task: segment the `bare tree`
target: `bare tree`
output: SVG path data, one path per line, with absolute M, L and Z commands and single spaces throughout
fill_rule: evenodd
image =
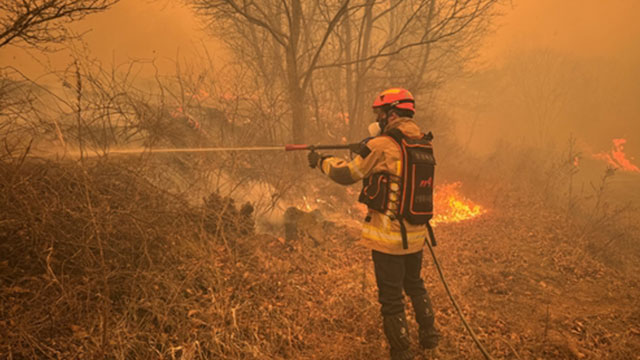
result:
M 0 47 L 10 44 L 26 43 L 31 46 L 45 48 L 51 43 L 58 43 L 70 37 L 65 25 L 81 19 L 88 15 L 106 10 L 120 0 L 2 0 L 0 4 Z
M 474 55 L 479 40 L 486 32 L 491 20 L 497 13 L 498 0 L 477 0 L 455 1 L 429 0 L 390 0 L 386 2 L 365 1 L 360 15 L 356 12 L 347 19 L 359 25 L 360 32 L 356 34 L 355 41 L 346 41 L 353 49 L 354 56 L 345 55 L 319 65 L 318 69 L 332 69 L 338 67 L 347 67 L 347 79 L 350 66 L 356 66 L 352 89 L 346 89 L 347 93 L 353 92 L 346 97 L 353 100 L 349 105 L 350 122 L 349 131 L 350 137 L 355 137 L 359 129 L 363 128 L 362 123 L 366 106 L 373 96 L 381 87 L 396 86 L 403 86 L 410 89 L 416 94 L 425 95 L 439 86 L 444 81 L 453 77 L 460 72 L 461 65 Z
M 535 144 L 547 146 L 553 141 L 552 134 L 558 131 L 557 123 L 561 123 L 561 115 L 569 98 L 570 86 L 576 76 L 576 64 L 567 57 L 548 50 L 533 52 L 528 52 L 509 60 L 506 71 L 511 87 L 511 93 L 514 97 L 516 108 L 525 110 L 522 118 L 529 120 L 528 131 Z
M 275 0 L 259 2 L 240 0 L 188 0 L 200 15 L 209 20 L 214 34 L 224 40 L 237 56 L 237 60 L 249 66 L 262 83 L 263 97 L 286 92 L 287 98 L 283 105 L 291 111 L 291 132 L 294 141 L 303 141 L 305 129 L 311 124 L 306 118 L 310 108 L 315 109 L 308 118 L 316 117 L 316 130 L 328 132 L 349 123 L 343 132 L 352 140 L 359 136 L 369 99 L 373 96 L 374 89 L 394 85 L 407 87 L 417 92 L 436 87 L 441 80 L 450 77 L 472 54 L 478 39 L 484 34 L 500 0 L 385 0 L 336 0 L 327 2 L 294 0 Z M 317 117 L 339 113 L 342 125 L 338 122 L 322 127 L 329 119 L 321 121 Z
M 297 142 L 303 141 L 305 129 L 305 97 L 321 54 L 340 19 L 346 13 L 349 0 L 342 0 L 338 3 L 334 2 L 305 2 L 298 0 L 253 2 L 249 1 L 223 0 L 190 0 L 197 13 L 209 18 L 215 31 L 223 33 L 222 38 L 246 61 L 251 61 L 257 73 L 265 74 L 269 78 L 273 78 L 273 73 L 280 75 L 282 88 L 286 89 L 291 113 L 291 132 L 293 140 Z M 270 56 L 281 61 L 271 62 L 267 61 Z M 270 88 L 274 84 L 265 85 Z

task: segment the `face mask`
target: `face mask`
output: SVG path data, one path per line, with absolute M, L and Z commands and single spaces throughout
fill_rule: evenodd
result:
M 377 121 L 372 123 L 368 126 L 368 131 L 370 135 L 370 136 L 374 137 L 380 135 L 381 131 L 381 129 L 379 124 Z

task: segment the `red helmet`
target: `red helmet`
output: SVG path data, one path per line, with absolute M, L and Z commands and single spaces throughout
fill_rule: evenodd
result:
M 407 90 L 403 88 L 392 88 L 385 90 L 378 95 L 377 95 L 372 106 L 374 108 L 385 107 L 401 109 L 408 110 L 415 112 L 415 103 L 413 95 Z

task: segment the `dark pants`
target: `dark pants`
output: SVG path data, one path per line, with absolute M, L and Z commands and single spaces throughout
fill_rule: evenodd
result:
M 373 250 L 372 255 L 379 294 L 379 301 L 381 305 L 381 312 L 383 316 L 398 314 L 404 311 L 403 296 L 403 289 L 409 297 L 413 297 L 422 296 L 427 294 L 421 275 L 421 267 L 423 255 L 422 250 L 413 254 L 401 255 L 392 255 L 383 253 Z

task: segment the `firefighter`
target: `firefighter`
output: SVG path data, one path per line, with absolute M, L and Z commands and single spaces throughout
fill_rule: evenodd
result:
M 384 333 L 390 346 L 391 359 L 412 359 L 403 299 L 403 290 L 410 297 L 419 327 L 419 336 L 420 344 L 423 349 L 433 349 L 437 346 L 440 335 L 434 324 L 434 314 L 430 300 L 421 277 L 421 268 L 426 230 L 426 225 L 414 225 L 397 216 L 398 189 L 403 183 L 402 154 L 399 146 L 388 134 L 394 132 L 411 139 L 425 137 L 418 125 L 414 122 L 415 104 L 413 96 L 408 90 L 400 88 L 392 88 L 384 91 L 376 97 L 372 107 L 377 120 L 368 128 L 373 137 L 364 143 L 358 154 L 350 163 L 335 157 L 325 156 L 313 151 L 308 156 L 310 168 L 318 168 L 331 179 L 339 184 L 348 185 L 364 179 L 363 191 L 359 201 L 367 203 L 368 211 L 363 227 L 360 243 L 371 249 L 382 317 Z M 367 185 L 372 183 L 371 179 L 381 179 L 375 175 L 384 175 L 383 179 L 388 179 L 385 211 L 377 210 L 375 205 L 367 202 L 371 197 L 366 191 Z

